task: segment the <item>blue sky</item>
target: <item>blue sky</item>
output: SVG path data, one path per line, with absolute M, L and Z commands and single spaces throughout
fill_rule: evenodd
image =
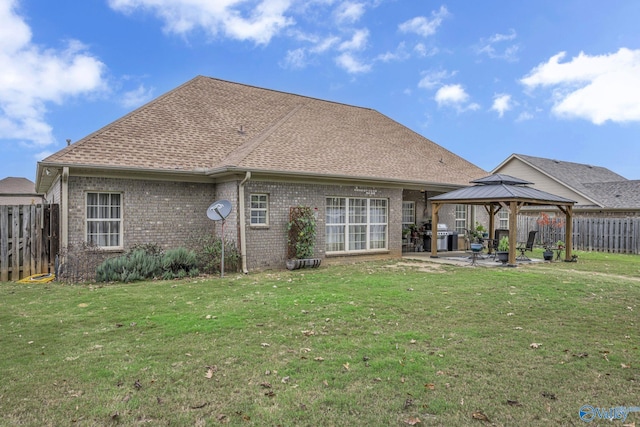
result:
M 373 108 L 490 172 L 513 152 L 607 167 L 629 179 L 640 179 L 640 0 L 437 1 L 409 0 L 0 0 L 0 177 L 21 176 L 34 180 L 37 161 L 64 147 L 68 138 L 74 142 L 199 74 L 207 76 L 364 107 Z

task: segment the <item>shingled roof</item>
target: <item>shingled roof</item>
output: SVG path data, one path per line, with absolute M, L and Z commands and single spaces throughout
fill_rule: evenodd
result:
M 7 177 L 0 180 L 0 205 L 16 204 L 15 205 L 23 204 L 42 203 L 42 197 L 35 192 L 35 184 L 29 179 L 21 177 Z
M 262 172 L 396 181 L 402 182 L 464 186 L 470 181 L 485 175 L 485 171 L 375 110 L 199 76 L 43 160 L 39 167 L 41 175 L 45 167 L 75 167 L 203 174 L 213 174 L 233 170 L 249 170 Z
M 601 208 L 624 209 L 640 209 L 640 180 L 628 180 L 624 177 L 606 168 L 597 166 L 518 154 L 513 154 L 510 158 L 515 157 L 541 172 L 571 189 L 586 196 L 597 204 Z

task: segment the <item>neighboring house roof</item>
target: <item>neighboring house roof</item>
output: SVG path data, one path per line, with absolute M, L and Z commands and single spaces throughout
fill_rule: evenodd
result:
M 624 181 L 607 182 L 595 183 L 588 183 L 582 184 L 586 191 L 593 195 L 593 197 L 602 202 L 603 206 L 616 209 L 625 209 L 629 208 L 636 209 L 640 209 L 640 180 L 628 180 Z
M 368 179 L 459 186 L 467 185 L 470 180 L 486 175 L 485 171 L 375 110 L 199 76 L 39 162 L 38 189 L 45 186 L 44 168 L 62 166 L 208 175 L 232 171 L 257 171 L 269 173 Z
M 579 195 L 590 201 L 590 203 L 581 203 L 581 207 L 594 207 L 608 209 L 640 209 L 640 181 L 631 181 L 616 173 L 606 168 L 597 166 L 518 154 L 513 154 L 495 168 L 494 172 L 502 170 L 504 166 L 515 159 L 520 161 L 554 181 L 559 183 Z
M 0 180 L 0 205 L 18 205 L 25 204 L 42 203 L 42 197 L 35 192 L 35 184 L 27 178 L 17 177 L 8 177 Z

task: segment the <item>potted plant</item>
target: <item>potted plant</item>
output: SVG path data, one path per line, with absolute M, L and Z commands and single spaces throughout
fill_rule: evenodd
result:
M 319 267 L 321 259 L 317 258 L 313 258 L 316 233 L 316 223 L 315 216 L 310 207 L 301 207 L 290 208 L 290 219 L 287 226 L 288 236 L 288 257 L 286 265 L 289 270 L 298 269 L 304 267 Z
M 547 242 L 544 246 L 544 248 L 543 257 L 545 261 L 552 261 L 553 259 L 553 251 L 550 244 L 548 243 Z
M 503 236 L 500 240 L 498 244 L 497 252 L 496 252 L 498 260 L 502 262 L 502 264 L 506 264 L 508 262 L 509 256 L 509 237 L 507 236 Z

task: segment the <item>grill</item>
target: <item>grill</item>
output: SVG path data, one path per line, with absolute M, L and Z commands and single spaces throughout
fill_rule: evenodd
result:
M 437 245 L 437 251 L 448 251 L 457 250 L 457 233 L 453 231 L 448 230 L 447 225 L 442 223 L 438 223 L 436 231 Z M 431 241 L 433 234 L 433 230 L 428 230 L 425 232 L 424 247 L 425 251 L 431 251 Z

